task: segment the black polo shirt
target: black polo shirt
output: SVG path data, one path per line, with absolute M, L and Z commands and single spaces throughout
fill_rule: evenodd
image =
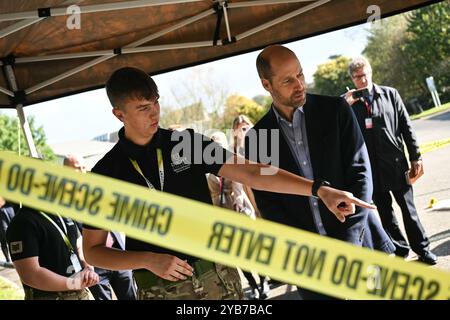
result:
M 149 144 L 145 146 L 136 145 L 124 136 L 124 129 L 119 130 L 119 142 L 93 167 L 92 172 L 129 182 L 146 187 L 148 187 L 146 181 L 133 166 L 130 159 L 136 160 L 144 175 L 156 189 L 161 190 L 157 160 L 157 148 L 162 150 L 164 169 L 164 192 L 203 202 L 208 204 L 212 204 L 205 173 L 212 173 L 217 175 L 223 163 L 234 154 L 208 138 L 189 129 L 180 133 L 159 128 Z M 170 254 L 184 260 L 193 261 L 198 259 L 190 256 L 128 237 L 126 237 L 126 250 L 135 251 L 147 251 Z M 180 150 L 180 142 L 187 148 Z M 186 228 L 195 228 L 195 225 L 187 225 Z M 212 156 L 216 161 L 212 162 L 208 155 Z M 83 226 L 87 228 L 96 229 L 90 226 Z M 181 139 L 175 139 L 178 134 Z
M 23 207 L 13 219 L 7 231 L 7 238 L 9 245 L 12 260 L 15 261 L 32 257 L 38 257 L 40 266 L 60 275 L 68 277 L 74 273 L 70 258 L 70 253 L 61 235 L 54 225 L 43 216 L 39 211 L 29 208 Z M 66 225 L 69 241 L 78 255 L 76 243 L 80 233 L 75 223 L 69 218 L 61 217 Z M 64 229 L 59 218 L 55 215 L 47 213 L 47 214 L 64 232 Z

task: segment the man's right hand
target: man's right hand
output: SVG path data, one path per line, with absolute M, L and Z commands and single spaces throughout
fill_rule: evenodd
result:
M 367 203 L 355 197 L 354 197 L 352 193 L 340 190 L 325 186 L 321 186 L 317 193 L 319 197 L 327 207 L 336 217 L 342 223 L 346 221 L 346 216 L 351 215 L 355 213 L 355 206 L 359 206 L 365 208 L 372 209 L 376 209 L 376 206 Z
M 151 253 L 151 255 L 146 268 L 158 276 L 164 279 L 171 281 L 175 281 L 184 280 L 193 275 L 194 270 L 186 261 L 182 260 L 177 257 L 172 255 L 166 254 Z
M 68 290 L 80 290 L 84 288 L 90 287 L 98 283 L 99 281 L 99 277 L 97 273 L 90 268 L 86 268 L 81 271 L 73 275 L 67 279 L 67 286 Z
M 357 90 L 353 89 L 350 89 L 352 90 L 348 90 L 345 94 L 345 98 L 347 102 L 350 106 L 352 105 L 360 99 L 354 99 L 352 95 L 353 92 Z
M 90 267 L 88 267 L 84 269 L 83 270 L 80 274 L 82 281 L 82 288 L 89 287 L 90 287 L 97 284 L 99 281 L 99 277 L 97 273 Z

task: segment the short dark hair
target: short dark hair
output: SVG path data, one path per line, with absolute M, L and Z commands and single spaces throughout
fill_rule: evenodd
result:
M 127 100 L 134 99 L 140 100 L 144 99 L 149 100 L 159 98 L 159 95 L 157 86 L 153 79 L 146 73 L 139 69 L 131 67 L 124 67 L 113 72 L 112 74 L 106 83 L 106 91 L 111 104 L 115 108 L 120 108 Z
M 270 80 L 273 74 L 271 68 L 270 64 L 270 60 L 264 55 L 264 51 L 262 51 L 258 56 L 256 60 L 256 66 L 258 74 L 261 80 L 262 79 L 268 79 Z

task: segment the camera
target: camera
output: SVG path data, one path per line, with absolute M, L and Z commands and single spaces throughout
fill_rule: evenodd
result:
M 366 98 L 370 97 L 370 93 L 368 89 L 367 88 L 363 88 L 365 89 L 356 90 L 352 92 L 352 97 L 353 99 Z

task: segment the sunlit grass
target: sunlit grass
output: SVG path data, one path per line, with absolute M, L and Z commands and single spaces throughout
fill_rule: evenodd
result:
M 445 104 L 444 104 L 439 107 L 436 108 L 436 107 L 429 109 L 419 114 L 413 115 L 410 117 L 412 121 L 418 119 L 438 113 L 443 111 L 450 110 L 450 102 Z
M 18 287 L 1 277 L 0 278 L 0 300 L 23 300 L 24 298 L 24 293 L 22 289 Z

